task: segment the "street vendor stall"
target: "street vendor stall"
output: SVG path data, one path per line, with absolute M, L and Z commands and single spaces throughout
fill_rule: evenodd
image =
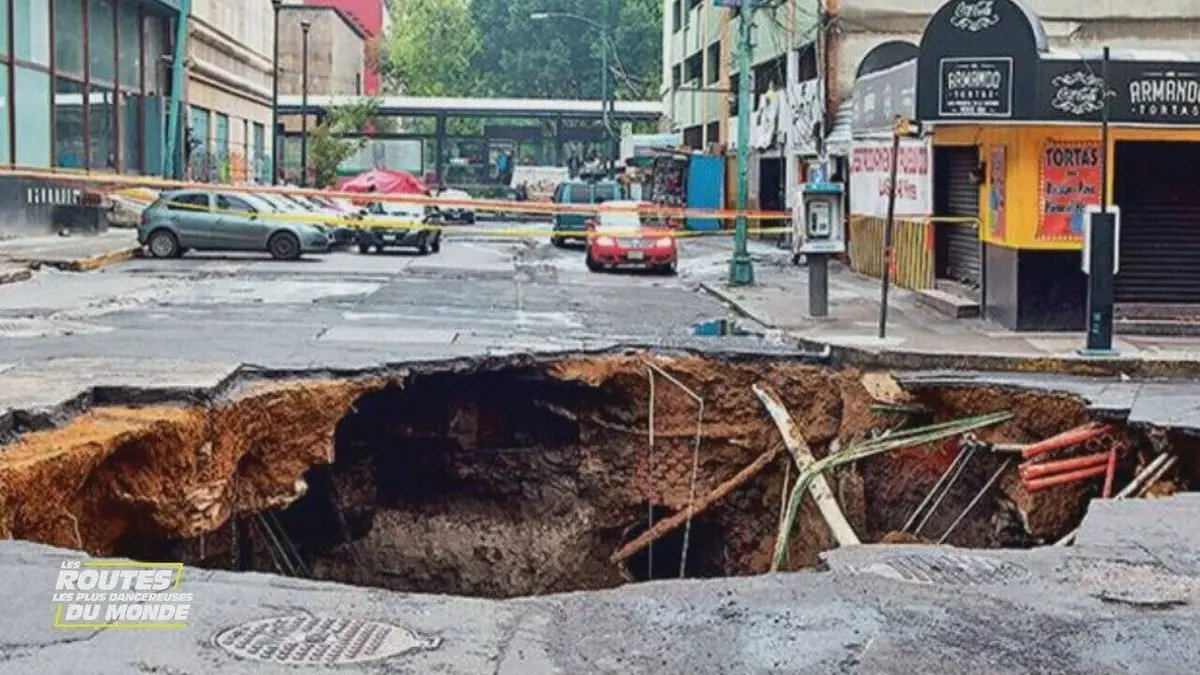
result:
M 648 180 L 643 181 L 643 199 L 670 208 L 683 208 L 703 210 L 718 210 L 723 202 L 724 168 L 722 158 L 696 153 L 688 153 L 676 150 L 656 149 L 652 162 L 646 170 Z M 710 217 L 687 217 L 686 228 L 690 230 L 715 230 L 720 228 L 720 220 Z

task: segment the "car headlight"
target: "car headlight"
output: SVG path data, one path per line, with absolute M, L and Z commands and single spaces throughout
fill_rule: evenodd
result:
M 603 236 L 596 239 L 596 243 L 601 246 L 614 246 L 615 242 L 613 238 L 605 236 Z
M 673 242 L 672 238 L 668 237 L 664 237 L 656 240 L 655 246 L 661 248 L 668 248 L 672 246 Z

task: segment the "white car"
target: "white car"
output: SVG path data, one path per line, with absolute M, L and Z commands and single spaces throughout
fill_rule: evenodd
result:
M 374 202 L 363 210 L 363 220 L 357 236 L 360 253 L 369 253 L 372 247 L 379 253 L 387 247 L 397 247 L 416 248 L 422 255 L 441 252 L 440 216 L 422 205 L 397 202 Z
M 444 205 L 439 205 L 438 209 L 446 221 L 460 222 L 470 224 L 476 223 L 476 213 L 474 207 L 469 204 L 472 199 L 470 195 L 465 191 L 453 189 L 447 189 L 440 192 L 436 197 L 439 202 L 449 202 Z

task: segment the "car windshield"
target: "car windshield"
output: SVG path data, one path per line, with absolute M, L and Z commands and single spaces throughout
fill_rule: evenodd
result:
M 597 230 L 602 231 L 613 231 L 622 230 L 627 231 L 640 229 L 643 225 L 642 220 L 637 211 L 631 210 L 600 212 Z
M 271 204 L 262 199 L 259 195 L 242 193 L 237 195 L 256 209 L 262 212 L 270 212 L 278 210 Z
M 270 205 L 272 210 L 279 211 L 291 211 L 296 208 L 280 201 L 274 195 L 264 194 L 256 194 L 258 195 L 253 195 L 263 202 Z
M 384 214 L 398 217 L 419 219 L 424 217 L 424 206 L 397 202 L 378 202 L 378 207 Z

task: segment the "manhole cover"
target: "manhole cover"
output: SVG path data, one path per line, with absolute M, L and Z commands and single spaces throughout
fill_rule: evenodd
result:
M 369 662 L 415 651 L 435 649 L 440 645 L 440 638 L 425 638 L 405 628 L 384 622 L 358 619 L 333 618 L 302 614 L 251 621 L 225 629 L 216 635 L 215 642 L 221 648 L 240 658 L 291 665 L 334 665 Z
M 861 567 L 856 571 L 870 573 L 901 581 L 932 584 L 965 585 L 1002 585 L 1022 579 L 1029 575 L 1028 570 L 1016 564 L 976 556 L 946 553 L 915 553 L 899 555 Z

